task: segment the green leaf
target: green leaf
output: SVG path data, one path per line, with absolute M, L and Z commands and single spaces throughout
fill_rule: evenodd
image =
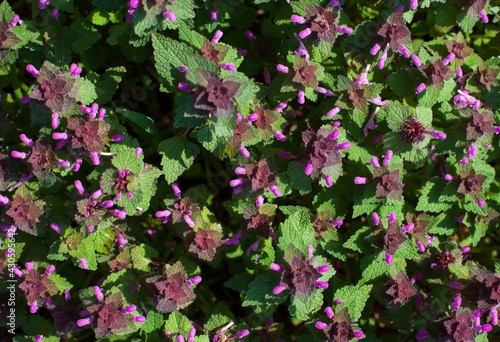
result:
M 90 81 L 80 77 L 76 79 L 76 80 L 71 91 L 68 95 L 74 98 L 78 102 L 83 103 L 81 104 L 87 105 L 91 104 L 97 97 L 95 86 Z
M 398 102 L 391 101 L 389 105 L 381 108 L 381 112 L 385 112 L 387 123 L 390 129 L 395 132 L 400 132 L 403 122 L 407 119 L 413 116 L 413 113 L 410 107 L 404 105 Z
M 435 17 L 436 22 L 435 23 L 436 27 L 443 27 L 454 26 L 456 23 L 456 17 L 457 13 L 455 5 L 454 7 L 451 3 L 446 3 L 440 5 L 437 10 Z
M 112 97 L 115 93 L 118 88 L 118 84 L 121 82 L 122 78 L 126 71 L 125 67 L 113 67 L 106 70 L 99 81 L 95 85 L 96 94 L 97 94 L 100 105 L 101 104 L 107 103 L 112 100 Z
M 226 145 L 230 143 L 232 135 L 232 132 L 228 128 L 223 125 L 216 125 L 209 123 L 210 124 L 199 129 L 196 135 L 198 139 L 203 145 L 203 147 L 215 154 L 218 158 L 223 159 L 226 149 Z
M 144 165 L 142 161 L 143 155 L 137 156 L 134 150 L 127 150 L 116 153 L 118 154 L 112 158 L 112 163 L 116 169 L 125 170 L 129 169 L 131 173 L 137 174 L 142 171 Z
M 90 49 L 101 37 L 101 35 L 95 27 L 89 22 L 81 18 L 77 18 L 72 22 L 70 27 L 72 30 L 66 39 L 72 49 L 75 53 L 80 54 Z
M 421 193 L 416 210 L 421 211 L 425 211 L 438 213 L 444 211 L 448 210 L 452 207 L 453 203 L 443 202 L 439 202 L 439 198 L 441 194 L 442 190 L 446 185 L 446 181 L 442 180 L 438 178 L 434 178 L 427 181 Z
M 281 275 L 277 272 L 271 271 L 270 273 L 262 274 L 256 277 L 254 281 L 249 284 L 249 288 L 247 292 L 244 300 L 242 304 L 243 307 L 259 305 L 266 304 L 278 304 L 283 302 L 286 298 L 286 296 L 277 296 L 273 294 L 273 289 L 278 285 Z
M 162 314 L 159 313 L 152 310 L 148 312 L 145 323 L 141 326 L 141 331 L 147 334 L 151 333 L 155 330 L 160 329 L 163 325 L 165 320 Z
M 364 238 L 371 233 L 371 229 L 369 226 L 365 226 L 360 229 L 357 229 L 354 235 L 351 236 L 343 245 L 344 248 L 348 248 L 352 250 L 356 251 L 360 253 L 366 254 L 372 251 L 374 249 L 370 245 Z
M 311 176 L 304 174 L 305 167 L 296 161 L 293 161 L 288 164 L 288 170 L 290 177 L 290 184 L 293 189 L 299 190 L 300 194 L 303 195 L 310 192 L 312 190 L 311 181 L 312 181 Z
M 185 66 L 193 71 L 186 73 L 187 81 L 193 85 L 196 84 L 196 73 L 192 72 L 198 67 L 209 71 L 218 72 L 217 68 L 213 63 L 199 55 L 188 45 L 166 37 L 156 33 L 152 37 L 154 52 L 154 58 L 156 62 L 156 68 L 161 78 L 162 84 L 166 91 L 178 92 L 177 82 L 185 82 L 183 73 L 178 72 L 176 68 L 180 66 Z
M 223 302 L 218 302 L 216 307 L 205 324 L 204 325 L 204 331 L 212 333 L 217 329 L 221 328 L 233 320 L 232 316 L 233 316 L 228 306 Z
M 161 142 L 158 146 L 158 150 L 163 156 L 162 160 L 163 172 L 168 183 L 171 184 L 185 171 L 191 166 L 199 153 L 199 149 L 197 145 L 193 144 L 182 138 L 178 137 L 174 137 Z
M 296 316 L 299 319 L 304 321 L 310 319 L 309 314 L 316 312 L 322 308 L 323 302 L 323 292 L 316 289 L 311 295 L 306 297 L 304 302 L 294 297 L 292 297 L 291 305 L 289 307 L 289 311 L 292 316 Z
M 281 236 L 279 240 L 278 246 L 284 253 L 292 242 L 298 249 L 304 253 L 307 251 L 307 246 L 312 245 L 313 247 L 316 245 L 316 241 L 314 237 L 314 228 L 310 221 L 310 215 L 308 210 L 300 210 L 293 214 L 282 223 L 280 225 Z
M 150 246 L 145 244 L 141 244 L 138 246 L 136 246 L 131 249 L 131 257 L 134 268 L 140 270 L 145 271 L 149 271 L 149 264 L 152 258 L 156 258 L 159 254 L 157 250 Z
M 341 288 L 336 291 L 334 297 L 334 301 L 338 299 L 342 299 L 342 303 L 338 304 L 335 308 L 335 312 L 338 312 L 345 307 L 347 307 L 353 322 L 357 322 L 361 316 L 361 314 L 370 295 L 371 290 L 373 285 L 361 285 L 352 286 L 354 285 L 349 285 Z
M 177 311 L 170 313 L 168 320 L 165 323 L 165 332 L 169 332 L 175 334 L 182 335 L 187 337 L 189 330 L 193 327 L 188 318 L 181 314 Z
M 249 278 L 249 274 L 246 272 L 242 272 L 236 274 L 227 281 L 224 284 L 225 287 L 229 288 L 241 293 L 246 289 L 247 289 L 249 282 L 250 284 Z
M 476 222 L 473 228 L 472 237 L 472 247 L 476 247 L 480 240 L 485 236 L 488 229 L 488 224 L 483 222 Z
M 390 74 L 387 78 L 387 82 L 391 89 L 397 96 L 405 98 L 410 98 L 414 97 L 416 93 L 415 88 L 422 82 L 423 78 L 420 72 L 416 69 L 400 69 Z
M 369 281 L 378 277 L 386 273 L 389 269 L 389 265 L 383 260 L 382 260 L 386 254 L 382 251 L 375 255 L 370 255 L 364 256 L 361 260 L 361 265 L 362 275 L 365 281 Z
M 55 283 L 61 294 L 67 289 L 69 289 L 73 288 L 73 285 L 71 283 L 61 276 L 60 275 L 53 272 L 47 277 L 50 279 Z
M 123 115 L 132 125 L 135 129 L 134 131 L 138 133 L 145 141 L 151 141 L 155 148 L 161 140 L 161 135 L 156 127 L 152 118 L 143 114 L 132 111 L 125 109 L 117 109 L 117 112 Z
M 94 244 L 93 236 L 89 236 L 81 241 L 76 250 L 70 250 L 69 252 L 72 257 L 77 259 L 76 264 L 80 267 L 82 267 L 78 259 L 82 258 L 86 260 L 88 265 L 89 270 L 97 270 L 97 263 Z

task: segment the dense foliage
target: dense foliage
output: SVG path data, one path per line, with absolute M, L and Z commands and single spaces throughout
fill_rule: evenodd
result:
M 43 0 L 11 1 L 0 4 L 0 228 L 0 341 L 32 341 L 240 341 L 435 341 L 458 342 L 499 341 L 500 274 L 499 245 L 500 181 L 494 177 L 500 166 L 499 127 L 500 20 L 498 0 L 246 0 Z

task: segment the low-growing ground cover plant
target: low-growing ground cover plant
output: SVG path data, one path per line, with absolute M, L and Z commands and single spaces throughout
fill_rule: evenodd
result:
M 0 341 L 174 341 L 178 342 L 269 341 L 403 341 L 478 342 L 500 340 L 499 316 L 500 308 L 500 181 L 494 177 L 500 166 L 500 90 L 500 2 L 491 0 L 247 0 L 91 0 L 11 0 L 0 5 Z

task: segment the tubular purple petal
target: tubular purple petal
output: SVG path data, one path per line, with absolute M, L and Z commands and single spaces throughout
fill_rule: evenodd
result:
M 320 321 L 318 321 L 315 323 L 315 327 L 318 329 L 322 329 L 321 330 L 327 327 L 328 325 Z
M 332 179 L 328 176 L 323 174 L 322 177 L 325 181 L 327 186 L 330 187 L 334 184 L 333 183 Z
M 71 167 L 71 163 L 68 161 L 62 160 L 58 160 L 58 165 L 65 168 L 69 168 Z
M 283 142 L 284 141 L 286 140 L 285 134 L 284 136 L 280 131 L 273 131 L 273 133 L 276 139 Z
M 498 325 L 499 320 L 498 317 L 498 311 L 497 307 L 491 307 L 490 310 L 489 315 L 491 318 L 491 324 L 494 325 Z
M 11 203 L 11 202 L 8 197 L 1 195 L 0 196 L 0 205 L 6 206 L 7 205 Z
M 367 178 L 363 177 L 355 177 L 354 182 L 356 184 L 366 184 L 367 182 Z
M 231 185 L 229 186 L 235 187 L 241 185 L 244 181 L 244 179 L 242 178 L 236 178 L 238 179 L 231 180 L 229 184 Z
M 81 265 L 82 269 L 88 269 L 88 265 L 87 261 L 83 258 L 79 258 L 79 261 Z
M 278 72 L 287 73 L 289 72 L 289 68 L 286 66 L 282 64 L 278 64 L 277 66 L 277 70 Z
M 243 167 L 237 167 L 235 170 L 236 175 L 237 174 L 244 175 L 246 174 L 246 169 Z
M 256 200 L 256 207 L 259 208 L 261 207 L 264 202 L 264 197 L 262 196 L 260 194 Z
M 12 157 L 20 159 L 25 159 L 27 155 L 25 154 L 27 153 L 16 151 L 12 151 L 11 154 Z
M 32 64 L 28 64 L 30 65 L 27 65 L 26 70 L 30 73 L 35 77 L 38 77 L 39 73 L 39 72 Z
M 329 271 L 330 270 L 330 266 L 326 264 L 318 267 L 316 267 L 316 270 L 320 273 L 324 273 Z
M 313 164 L 310 162 L 309 162 L 306 167 L 305 170 L 305 174 L 307 175 L 311 175 L 311 174 L 313 171 Z
M 410 3 L 409 7 L 411 8 L 409 9 L 415 10 L 418 6 L 418 0 L 411 0 Z
M 283 102 L 279 104 L 275 109 L 276 112 L 280 113 L 284 112 L 282 111 L 289 105 L 285 102 Z
M 305 92 L 303 90 L 299 90 L 298 93 L 298 103 L 300 104 L 304 104 L 305 102 Z
M 426 87 L 425 83 L 422 83 L 417 87 L 415 89 L 416 94 L 419 94 L 426 89 Z
M 185 216 L 183 218 L 186 223 L 187 223 L 190 228 L 192 228 L 196 225 L 194 221 L 187 215 L 183 215 Z
M 423 64 L 420 59 L 417 55 L 412 55 L 412 60 L 415 65 L 415 66 L 419 67 Z
M 342 143 L 336 146 L 335 148 L 336 150 L 340 150 L 349 149 L 351 147 L 351 143 L 347 141 L 347 142 Z
M 47 269 L 44 274 L 46 275 L 44 276 L 49 276 L 55 271 L 55 267 L 54 265 L 50 265 Z
M 131 313 L 135 311 L 136 311 L 136 306 L 134 305 L 129 305 L 131 306 L 124 307 L 122 310 L 122 312 L 127 313 L 125 314 Z
M 181 191 L 179 187 L 175 182 L 173 185 L 172 183 L 172 188 L 174 192 L 174 195 L 180 199 L 181 197 Z
M 100 164 L 100 160 L 97 152 L 92 152 L 90 153 L 92 161 L 94 165 L 98 165 Z
M 273 186 L 269 187 L 269 189 L 276 197 L 280 197 L 281 196 L 281 192 L 276 186 Z
M 393 151 L 392 150 L 388 150 L 386 153 L 385 157 L 384 155 L 383 166 L 385 167 L 389 166 L 393 155 Z
M 146 321 L 146 318 L 143 316 L 138 315 L 134 315 L 132 316 L 134 321 L 137 322 L 142 323 Z
M 211 21 L 218 21 L 218 13 L 215 11 L 211 10 L 210 13 L 211 11 Z
M 305 29 L 298 34 L 300 38 L 304 39 L 305 38 L 309 36 L 312 32 L 310 28 L 307 28 Z
M 326 313 L 328 318 L 332 319 L 334 317 L 334 313 L 332 308 L 329 306 L 325 308 L 324 312 Z
M 372 55 L 376 55 L 381 48 L 381 45 L 378 43 L 377 43 L 371 48 L 370 52 Z
M 270 267 L 270 269 L 281 273 L 282 272 L 286 269 L 284 267 L 280 265 L 275 263 L 271 263 L 269 267 Z
M 12 270 L 12 272 L 18 276 L 19 277 L 24 277 L 24 273 L 16 267 L 13 267 Z
M 483 22 L 483 23 L 487 24 L 489 21 L 488 17 L 484 10 L 484 8 L 479 14 L 479 16 Z
M 245 120 L 246 123 L 250 123 L 256 121 L 258 119 L 258 115 L 255 113 L 253 113 L 250 115 Z
M 409 50 L 403 45 L 400 45 L 399 44 L 398 49 L 403 56 L 409 58 L 411 54 Z
M 382 259 L 389 265 L 391 265 L 393 261 L 392 255 L 387 252 L 385 254 L 385 259 Z
M 315 286 L 320 287 L 324 289 L 327 289 L 328 287 L 328 282 L 324 281 L 316 280 L 315 285 Z
M 61 229 L 59 225 L 55 223 L 51 223 L 51 228 L 59 234 L 61 233 Z
M 239 150 L 245 158 L 251 157 L 250 156 L 250 152 L 243 146 L 242 145 L 239 149 Z
M 195 277 L 187 280 L 187 284 L 188 286 L 192 286 L 201 282 L 202 281 L 202 277 L 198 276 Z
M 19 137 L 21 141 L 25 143 L 28 147 L 33 147 L 33 140 L 28 138 L 25 134 L 21 134 Z
M 236 338 L 241 338 L 246 336 L 249 335 L 249 331 L 246 329 L 244 329 L 236 333 L 233 337 Z
M 388 55 L 387 57 L 389 46 L 389 44 L 386 44 L 386 45 L 383 52 L 377 65 L 378 69 L 383 69 L 385 65 L 385 60 L 386 62 Z
M 249 39 L 256 39 L 256 38 L 253 33 L 249 30 L 247 30 L 246 29 L 245 34 Z
M 300 16 L 296 15 L 292 15 L 291 17 L 291 21 L 296 24 L 304 24 L 306 21 L 306 19 Z
M 223 32 L 221 30 L 217 30 L 214 35 L 211 41 L 211 42 L 213 45 L 217 44 L 222 37 L 223 36 Z
M 279 285 L 277 286 L 273 289 L 273 293 L 276 295 L 277 295 L 286 289 L 286 287 L 284 286 Z
M 327 112 L 327 116 L 330 118 L 332 118 L 337 114 L 340 112 L 341 108 L 339 107 L 334 107 L 334 108 Z
M 80 327 L 82 327 L 86 325 L 91 324 L 93 321 L 94 320 L 90 317 L 82 319 L 81 319 L 77 321 L 77 325 Z
M 375 156 L 370 159 L 370 164 L 374 167 L 380 168 L 380 166 L 377 156 L 376 158 Z

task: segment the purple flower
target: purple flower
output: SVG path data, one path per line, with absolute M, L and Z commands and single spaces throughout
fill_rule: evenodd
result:
M 32 195 L 33 194 L 23 187 L 17 191 L 9 205 L 7 207 L 5 213 L 18 228 L 23 231 L 33 235 L 38 235 L 37 226 L 40 221 L 41 216 L 44 214 L 44 202 L 41 200 L 37 200 L 33 201 Z
M 222 244 L 222 233 L 216 230 L 206 229 L 200 227 L 195 231 L 191 230 L 186 232 L 184 235 L 185 236 L 189 252 L 196 254 L 201 259 L 207 261 L 212 261 L 219 249 Z
M 328 324 L 318 321 L 315 323 L 315 327 L 323 331 L 328 341 L 348 342 L 356 338 L 362 338 L 363 335 L 361 331 L 354 331 L 358 329 L 356 325 L 352 324 L 351 318 L 347 307 L 344 308 L 337 313 L 335 315 L 331 307 L 327 307 L 324 311 L 326 312 L 327 316 L 330 321 Z
M 48 298 L 57 294 L 59 290 L 56 284 L 48 277 L 52 272 L 47 273 L 48 269 L 44 274 L 40 274 L 36 269 L 29 268 L 27 273 L 24 276 L 23 281 L 18 287 L 23 291 L 29 305 L 38 305 L 35 303 L 39 302 L 42 303 L 44 299 Z
M 302 24 L 305 29 L 298 35 L 302 38 L 307 38 L 313 40 L 318 40 L 324 41 L 330 44 L 333 44 L 336 38 L 338 18 L 338 14 L 333 12 L 333 8 L 328 6 L 325 8 L 314 5 L 306 5 L 306 14 L 305 18 L 299 17 L 300 19 L 295 22 Z M 299 16 L 293 16 L 292 21 L 298 17 Z M 307 34 L 300 35 L 305 32 L 307 32 Z
M 158 312 L 163 313 L 172 312 L 186 307 L 193 302 L 196 296 L 188 283 L 188 280 L 186 272 L 181 262 L 176 262 L 176 263 L 168 267 L 164 275 L 158 275 L 142 279 L 141 281 L 147 294 L 152 298 Z
M 197 84 L 204 88 L 197 96 L 194 106 L 195 108 L 215 112 L 215 115 L 219 117 L 229 119 L 232 115 L 234 108 L 233 98 L 237 94 L 241 84 L 237 82 L 228 80 L 221 80 L 215 73 L 204 70 L 197 67 L 196 72 Z
M 102 297 L 97 304 L 87 307 L 86 310 L 89 313 L 90 317 L 78 321 L 78 326 L 83 326 L 89 324 L 94 328 L 95 336 L 98 339 L 103 337 L 112 333 L 119 334 L 125 332 L 128 327 L 134 324 L 135 321 L 143 321 L 135 317 L 125 310 L 123 306 L 123 301 L 121 292 L 117 292 L 104 298 Z
M 390 282 L 390 286 L 385 293 L 391 298 L 389 304 L 392 304 L 399 308 L 404 305 L 413 297 L 417 294 L 417 291 L 413 285 L 410 281 L 408 277 L 404 272 L 405 271 L 400 270 L 393 281 Z
M 317 267 L 324 265 L 319 265 L 317 259 L 313 260 L 313 246 L 308 246 L 309 256 L 305 258 L 304 254 L 297 249 L 293 244 L 290 244 L 285 252 L 284 261 L 284 266 L 274 264 L 271 264 L 271 268 L 281 273 L 281 278 L 280 282 L 273 291 L 274 294 L 280 294 L 284 289 L 289 289 L 294 297 L 304 302 L 318 287 L 327 288 L 329 283 L 320 280 L 322 273 L 318 271 Z
M 60 71 L 54 66 L 46 61 L 42 67 L 37 76 L 38 85 L 30 92 L 30 98 L 43 102 L 48 107 L 53 111 L 58 112 L 66 112 L 69 108 L 71 101 L 67 95 L 72 89 L 75 79 L 67 76 L 61 75 Z

